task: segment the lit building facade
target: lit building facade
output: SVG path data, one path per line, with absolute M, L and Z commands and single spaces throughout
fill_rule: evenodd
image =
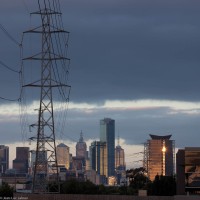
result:
M 107 166 L 107 177 L 116 175 L 115 174 L 115 120 L 109 118 L 105 118 L 101 120 L 100 121 L 100 142 L 105 142 L 107 147 L 105 155 L 107 156 L 106 160 Z
M 60 145 L 57 145 L 56 151 L 57 149 L 57 161 L 59 166 L 65 166 L 66 169 L 69 169 L 70 165 L 70 152 L 69 154 L 70 148 L 68 146 L 62 143 L 58 144 Z
M 155 135 L 151 135 L 150 133 L 151 140 L 148 140 L 144 147 L 144 167 L 147 171 L 148 177 L 153 181 L 156 175 L 170 176 L 174 174 L 175 154 L 175 144 L 174 140 L 170 140 L 171 136 L 172 135 L 161 136 Z
M 177 195 L 183 195 L 187 192 L 189 192 L 191 194 L 200 194 L 200 147 L 185 147 L 185 149 L 179 149 L 176 155 L 177 183 Z
M 5 172 L 9 167 L 9 147 L 4 145 L 0 145 L 0 173 L 5 173 Z

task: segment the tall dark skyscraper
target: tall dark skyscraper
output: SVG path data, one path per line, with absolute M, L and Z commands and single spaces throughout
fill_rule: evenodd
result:
M 109 118 L 105 118 L 101 120 L 100 121 L 100 142 L 106 142 L 107 146 L 107 154 L 106 152 L 107 157 L 106 160 L 107 158 L 108 176 L 114 176 L 115 174 L 115 120 Z
M 0 173 L 5 173 L 5 172 L 9 167 L 9 148 L 8 146 L 0 145 Z
M 13 160 L 13 168 L 17 170 L 18 173 L 28 173 L 29 162 L 30 156 L 29 147 L 16 147 L 16 159 Z

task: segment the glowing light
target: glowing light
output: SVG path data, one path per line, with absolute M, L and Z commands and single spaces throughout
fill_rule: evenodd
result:
M 162 149 L 162 152 L 166 152 L 166 148 L 165 145 Z

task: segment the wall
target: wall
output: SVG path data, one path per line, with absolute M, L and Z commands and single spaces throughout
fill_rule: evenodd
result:
M 144 197 L 132 196 L 114 195 L 79 195 L 67 194 L 69 195 L 63 194 L 57 194 L 59 195 L 51 194 L 46 194 L 42 195 L 34 194 L 15 194 L 14 196 L 16 200 L 58 200 L 199 200 L 200 198 L 200 196 L 168 196 L 170 197 L 164 196 L 165 197 L 157 196 L 152 196 Z

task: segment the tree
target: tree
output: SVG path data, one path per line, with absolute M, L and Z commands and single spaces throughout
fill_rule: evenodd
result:
M 174 176 L 162 176 L 156 175 L 156 176 L 152 184 L 152 193 L 151 193 L 152 195 L 161 196 L 172 196 L 176 194 L 176 181 Z
M 73 179 L 68 181 L 67 181 L 62 184 L 61 187 L 61 193 L 66 194 L 96 194 L 100 191 L 98 191 L 98 187 L 94 184 L 88 180 L 86 182 L 78 181 Z
M 138 193 L 138 190 L 143 189 L 148 189 L 147 186 L 150 181 L 146 175 L 146 172 L 144 168 L 143 167 L 139 167 L 141 168 L 138 168 L 127 170 L 127 177 L 128 177 L 130 182 L 130 186 L 128 187 L 131 187 L 134 191 L 134 193 Z
M 0 197 L 13 197 L 13 195 L 14 189 L 7 184 L 8 183 L 3 183 L 1 187 L 0 185 Z

